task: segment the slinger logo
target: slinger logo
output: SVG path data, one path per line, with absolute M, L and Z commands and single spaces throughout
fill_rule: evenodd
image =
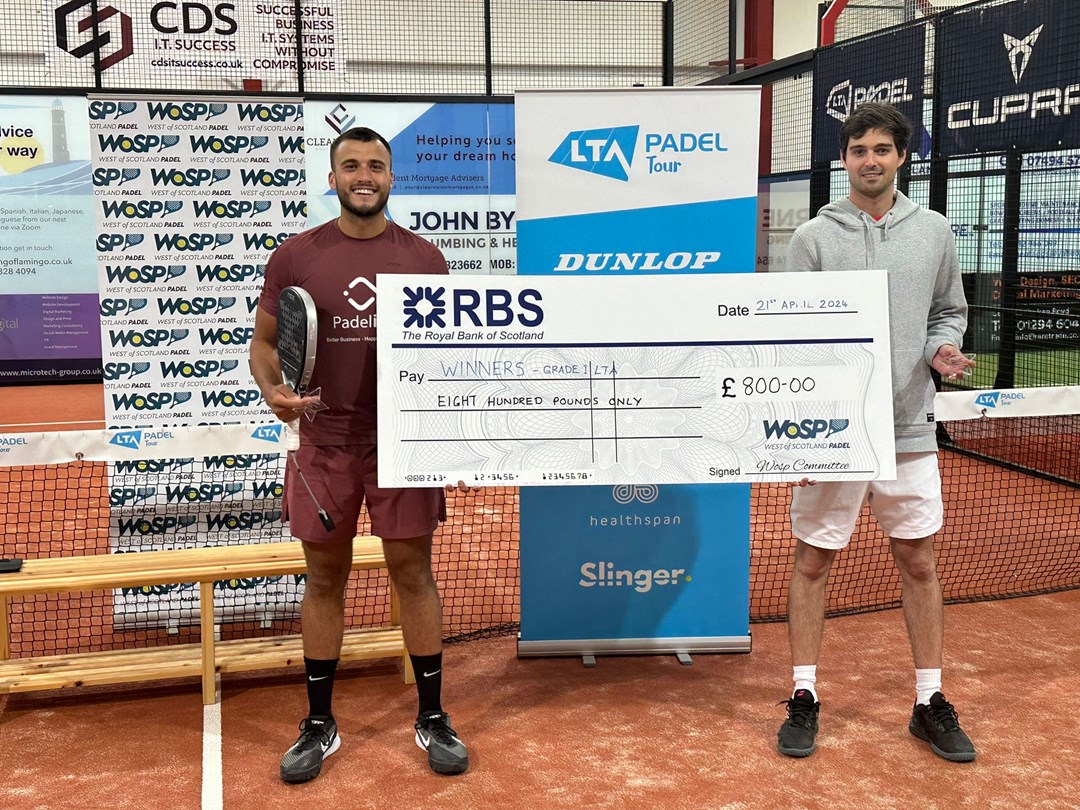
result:
M 627 181 L 630 167 L 632 163 L 639 130 L 639 125 L 576 131 L 570 132 L 547 160 L 557 164 L 622 181 Z
M 1007 34 L 1003 34 L 1004 43 L 1009 59 L 1013 77 L 1016 84 L 1020 82 L 1031 58 L 1034 46 L 1044 26 L 1040 25 L 1023 39 L 1018 39 Z

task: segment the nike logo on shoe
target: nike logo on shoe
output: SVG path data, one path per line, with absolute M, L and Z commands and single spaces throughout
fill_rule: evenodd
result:
M 418 731 L 418 736 L 426 749 L 430 742 L 430 737 L 425 735 L 421 732 Z
M 425 672 L 423 673 L 423 677 L 431 677 L 441 672 L 441 669 L 431 672 Z

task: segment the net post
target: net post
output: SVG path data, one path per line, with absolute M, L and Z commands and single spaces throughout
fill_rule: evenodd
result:
M 202 696 L 204 705 L 209 705 L 217 702 L 214 614 L 214 581 L 200 581 L 200 612 Z

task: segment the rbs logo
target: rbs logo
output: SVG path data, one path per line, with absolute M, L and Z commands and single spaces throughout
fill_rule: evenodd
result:
M 539 303 L 542 299 L 541 293 L 533 288 L 519 291 L 516 296 L 510 291 L 501 289 L 472 290 L 468 289 L 453 289 L 452 326 L 472 325 L 478 327 L 489 326 L 493 327 L 508 326 L 516 322 L 527 327 L 534 327 L 542 323 L 544 315 Z M 446 327 L 445 288 L 418 287 L 413 289 L 405 288 L 404 327 Z

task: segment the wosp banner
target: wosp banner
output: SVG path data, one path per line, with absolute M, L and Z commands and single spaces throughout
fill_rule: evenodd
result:
M 518 238 L 519 274 L 611 275 L 612 301 L 618 301 L 620 276 L 677 273 L 753 272 L 756 210 L 759 88 L 706 88 L 588 91 L 523 91 L 516 95 Z M 550 487 L 521 489 L 521 626 L 518 655 L 747 651 L 750 647 L 748 619 L 749 493 L 748 485 L 694 486 L 621 485 L 613 487 Z M 659 449 L 649 464 L 663 463 Z

